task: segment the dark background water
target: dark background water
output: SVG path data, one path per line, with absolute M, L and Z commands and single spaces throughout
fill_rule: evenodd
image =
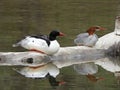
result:
M 56 29 L 60 30 L 66 34 L 66 37 L 61 38 L 57 38 L 61 44 L 61 46 L 69 46 L 74 45 L 73 40 L 78 33 L 83 32 L 89 28 L 91 26 L 95 25 L 99 25 L 104 27 L 108 29 L 107 30 L 103 32 L 97 32 L 98 35 L 101 36 L 114 30 L 114 22 L 115 18 L 120 12 L 120 1 L 118 0 L 102 0 L 104 1 L 96 0 L 0 0 L 0 51 L 2 52 L 17 51 L 24 51 L 24 49 L 20 48 L 12 48 L 12 44 L 16 42 L 19 39 L 26 35 L 37 34 L 41 33 L 44 34 L 48 34 L 51 30 Z M 79 75 L 74 71 L 72 67 L 68 67 L 61 69 L 61 72 L 57 79 L 64 80 L 67 82 L 64 86 L 56 87 L 56 90 L 118 90 L 120 89 L 120 85 L 117 84 L 117 80 L 114 76 L 114 74 L 106 71 L 101 68 L 99 68 L 99 73 L 95 74 L 98 76 L 102 76 L 106 78 L 104 79 L 106 80 L 95 83 L 90 82 L 85 76 Z M 0 68 L 0 90 L 53 90 L 53 89 L 50 85 L 47 79 L 34 79 L 26 78 L 20 75 L 14 71 L 13 72 L 12 67 L 2 66 Z

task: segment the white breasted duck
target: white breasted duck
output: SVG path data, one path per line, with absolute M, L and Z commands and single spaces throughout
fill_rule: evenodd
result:
M 57 36 L 64 36 L 64 34 L 58 31 L 54 30 L 55 31 L 50 32 L 49 36 L 45 35 L 41 35 L 31 36 L 27 36 L 23 39 L 17 43 L 12 45 L 14 46 L 13 47 L 21 46 L 22 47 L 31 51 L 34 51 L 50 55 L 53 55 L 54 54 L 59 50 L 60 46 L 56 39 Z
M 94 27 L 90 27 L 87 31 L 86 33 L 82 33 L 78 35 L 77 36 L 74 40 L 74 43 L 77 45 L 82 46 L 86 46 L 93 47 L 96 43 L 98 41 L 98 37 L 95 33 L 95 31 L 101 31 L 106 29 L 99 26 L 92 26 Z

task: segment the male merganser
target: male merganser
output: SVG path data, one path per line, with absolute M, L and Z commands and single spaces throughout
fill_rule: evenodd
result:
M 77 35 L 77 37 L 78 38 L 74 39 L 74 43 L 77 45 L 82 46 L 87 46 L 91 47 L 95 45 L 98 40 L 98 37 L 95 33 L 94 35 L 95 31 L 105 30 L 106 29 L 99 26 L 92 26 L 94 27 L 90 27 L 87 31 L 88 32 Z
M 64 34 L 60 32 L 56 31 L 51 31 L 53 32 L 50 32 L 49 36 L 45 35 L 41 35 L 31 36 L 27 36 L 23 39 L 17 43 L 12 45 L 14 46 L 13 47 L 21 46 L 22 47 L 29 50 L 34 51 L 35 51 L 46 54 L 51 55 L 55 54 L 58 50 L 59 50 L 60 46 L 56 39 L 57 36 L 64 36 Z

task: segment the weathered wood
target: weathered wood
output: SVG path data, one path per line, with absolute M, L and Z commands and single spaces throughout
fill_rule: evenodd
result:
M 48 56 L 34 52 L 0 52 L 0 65 L 17 65 L 30 66 L 39 65 L 37 64 L 42 65 L 46 63 L 50 62 L 49 56 Z
M 59 51 L 59 52 L 54 55 L 51 56 L 47 55 L 34 52 L 0 52 L 0 65 L 14 65 L 31 66 L 38 66 L 46 64 L 50 62 L 51 62 L 56 65 L 56 66 L 60 68 L 63 67 L 75 64 L 83 63 L 88 62 L 94 62 L 96 60 L 101 59 L 105 57 L 105 50 L 92 48 L 83 46 L 74 46 L 70 47 L 61 47 Z

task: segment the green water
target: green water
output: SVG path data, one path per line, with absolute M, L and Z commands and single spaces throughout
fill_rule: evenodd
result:
M 60 30 L 66 34 L 66 37 L 58 38 L 59 42 L 60 42 L 61 46 L 69 46 L 74 45 L 73 40 L 78 33 L 83 32 L 89 28 L 91 26 L 95 25 L 99 25 L 104 27 L 108 29 L 107 30 L 103 32 L 97 32 L 98 35 L 101 36 L 114 30 L 114 22 L 116 15 L 120 14 L 120 1 L 118 0 L 86 0 L 0 0 L 0 50 L 1 52 L 14 51 L 24 51 L 24 49 L 20 48 L 12 48 L 12 44 L 16 42 L 19 39 L 26 35 L 37 34 L 41 33 L 44 34 L 48 34 L 51 30 L 56 29 Z M 100 68 L 98 73 L 95 75 L 105 77 L 105 79 L 106 80 L 95 83 L 90 82 L 85 76 L 78 75 L 73 69 L 72 67 L 68 67 L 61 69 L 61 72 L 57 79 L 61 79 L 66 81 L 67 82 L 65 85 L 54 88 L 54 89 L 59 90 L 118 90 L 120 89 L 120 85 L 117 84 L 117 81 L 113 74 L 104 70 Z M 34 79 L 26 78 L 20 75 L 14 71 L 13 72 L 12 67 L 2 67 L 1 65 L 0 70 L 0 90 L 53 90 L 53 89 L 50 85 L 47 79 Z

